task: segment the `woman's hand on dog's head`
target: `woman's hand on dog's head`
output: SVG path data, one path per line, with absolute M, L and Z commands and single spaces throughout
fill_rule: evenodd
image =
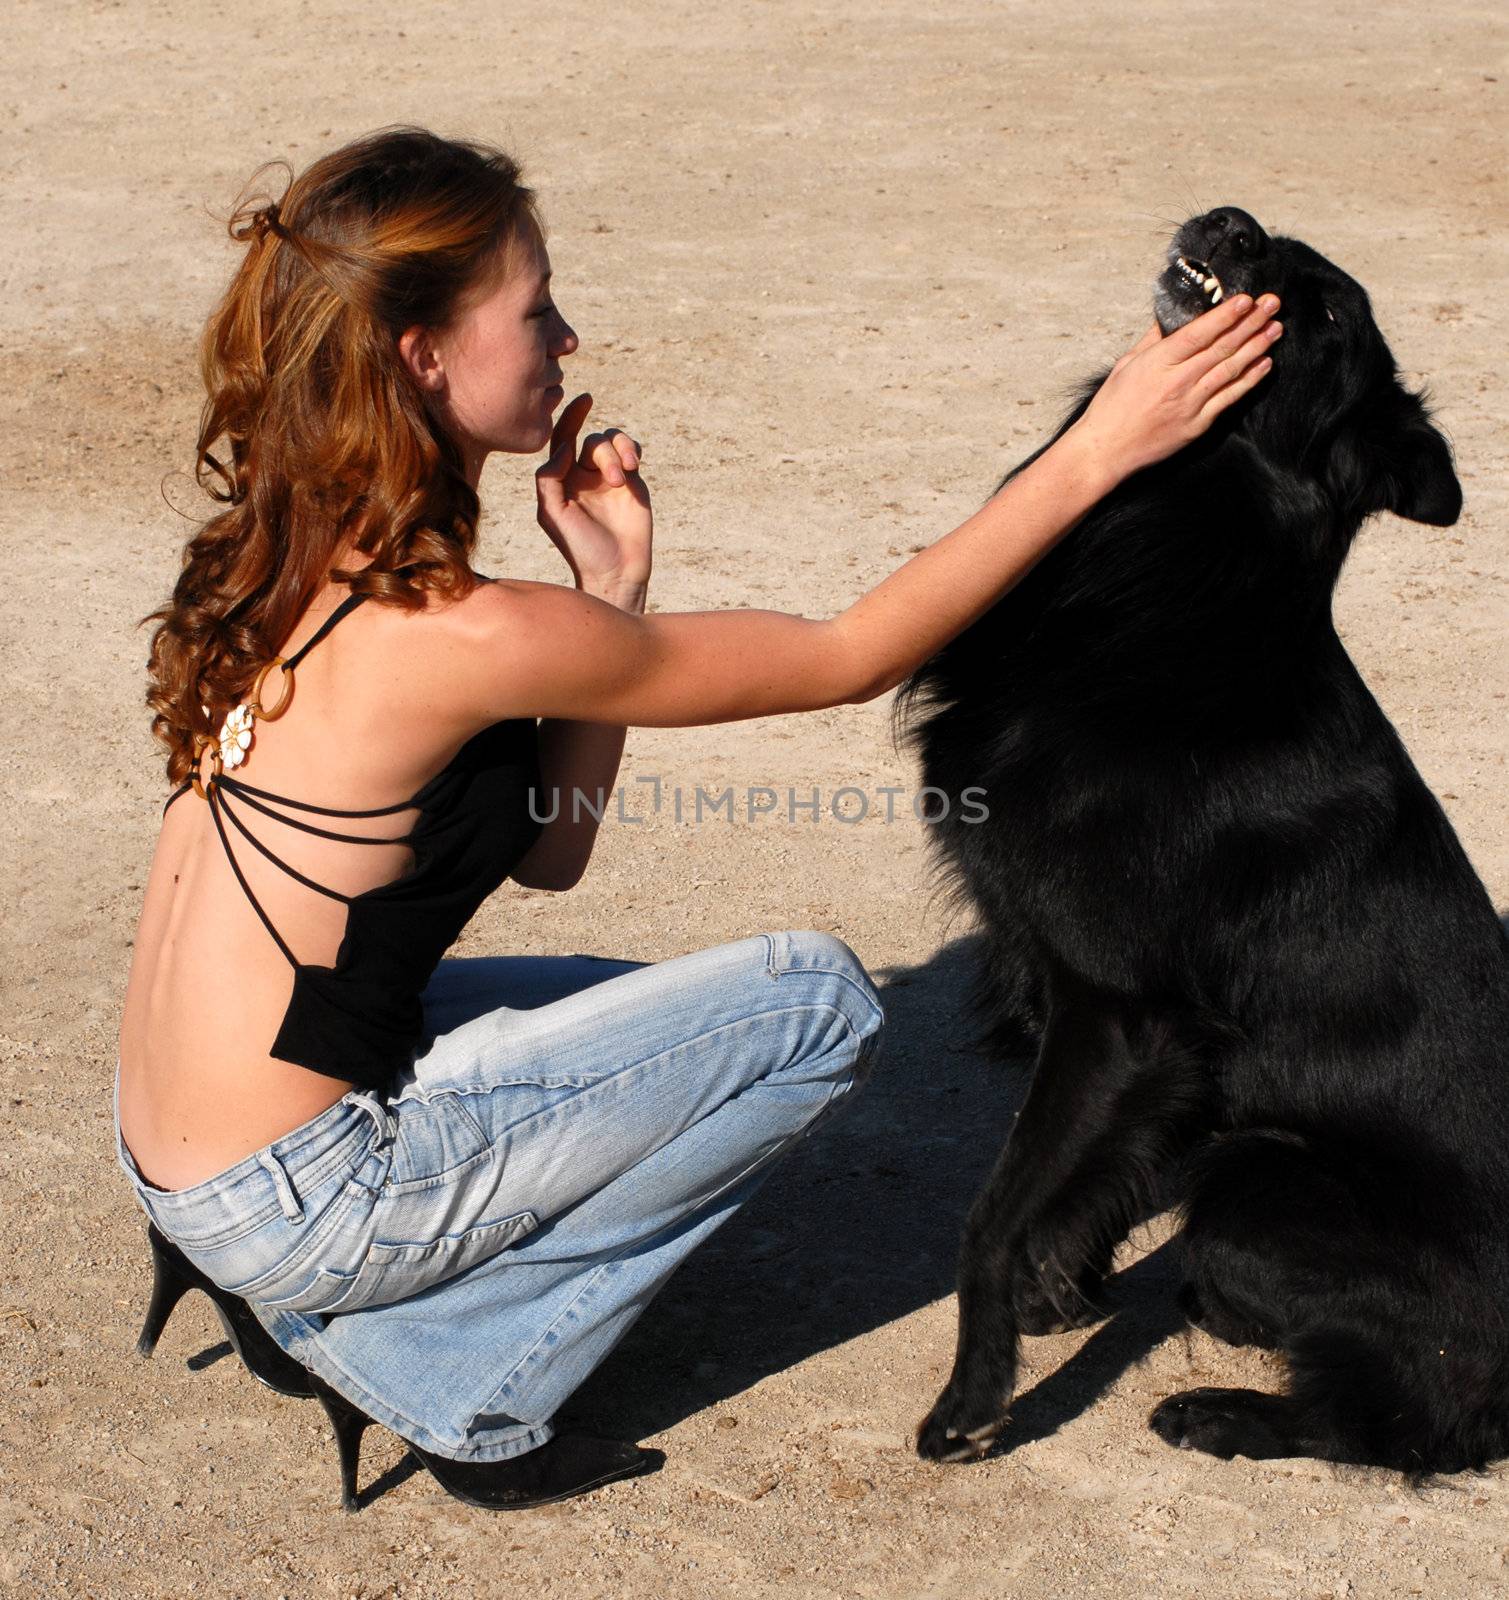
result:
M 1114 483 L 1172 454 L 1205 432 L 1220 414 L 1252 390 L 1273 367 L 1267 352 L 1283 328 L 1273 317 L 1280 303 L 1275 295 L 1265 294 L 1254 303 L 1249 295 L 1233 296 L 1165 336 L 1155 322 L 1137 344 L 1117 361 L 1078 422 L 1065 434 L 1093 452 L 1101 469 Z

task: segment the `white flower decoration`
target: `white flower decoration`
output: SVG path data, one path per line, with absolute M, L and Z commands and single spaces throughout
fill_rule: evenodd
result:
M 225 768 L 234 768 L 242 763 L 252 742 L 253 713 L 247 703 L 242 703 L 229 713 L 222 724 L 219 736 L 219 745 L 222 764 Z

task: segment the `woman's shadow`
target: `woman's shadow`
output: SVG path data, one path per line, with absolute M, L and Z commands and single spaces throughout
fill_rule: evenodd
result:
M 820 1352 L 834 1348 L 952 1294 L 960 1234 L 967 1209 L 1002 1148 L 1027 1087 L 1026 1063 L 990 1060 L 975 1049 L 964 1001 L 977 940 L 953 941 L 923 965 L 876 973 L 888 1026 L 871 1080 L 852 1105 L 788 1155 L 743 1209 L 689 1258 L 620 1345 L 568 1404 L 565 1415 L 622 1438 L 652 1435 Z M 1109 1285 L 1115 1311 L 1063 1366 L 1019 1397 L 1013 1408 L 1012 1447 L 1049 1435 L 1087 1408 L 1125 1372 L 1183 1324 L 1173 1304 L 1176 1270 L 1166 1246 L 1139 1261 Z M 918 1392 L 915 1409 L 920 1418 L 934 1395 Z

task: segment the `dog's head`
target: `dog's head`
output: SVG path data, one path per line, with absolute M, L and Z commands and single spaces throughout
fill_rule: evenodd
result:
M 1236 409 L 1233 427 L 1248 435 L 1265 457 L 1313 478 L 1344 517 L 1357 519 L 1382 509 L 1415 521 L 1444 526 L 1456 521 L 1462 498 L 1448 442 L 1432 424 L 1422 398 L 1399 381 L 1396 363 L 1375 321 L 1367 293 L 1353 278 L 1298 239 L 1268 235 L 1251 215 L 1230 205 L 1193 217 L 1175 233 L 1153 300 L 1160 327 L 1167 334 L 1231 294 L 1272 292 L 1280 296 L 1284 334 L 1273 350 L 1274 369 Z

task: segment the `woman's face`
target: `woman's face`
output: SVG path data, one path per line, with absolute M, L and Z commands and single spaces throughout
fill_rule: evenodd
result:
M 563 399 L 561 359 L 578 349 L 578 338 L 553 302 L 550 292 L 551 265 L 543 242 L 536 237 L 516 247 L 512 269 L 433 340 L 444 381 L 440 391 L 440 409 L 447 426 L 476 471 L 489 452 L 534 453 L 549 441 L 555 411 Z

